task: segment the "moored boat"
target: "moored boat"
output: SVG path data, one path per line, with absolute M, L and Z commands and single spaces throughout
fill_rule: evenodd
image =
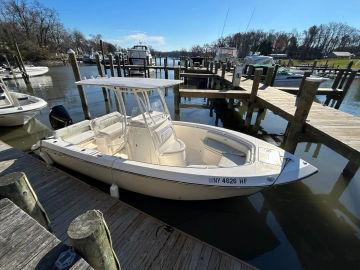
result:
M 0 82 L 0 126 L 17 126 L 26 124 L 29 120 L 36 116 L 41 110 L 47 106 L 47 102 L 40 98 L 32 96 L 25 94 L 14 92 L 9 91 L 1 79 Z
M 177 84 L 182 81 L 170 80 L 120 77 L 90 79 L 79 81 L 79 85 L 96 85 L 113 90 L 118 97 L 120 112 L 114 112 L 92 120 L 86 120 L 58 130 L 50 137 L 40 142 L 39 147 L 40 155 L 49 163 L 54 162 L 104 182 L 117 185 L 122 188 L 151 196 L 179 200 L 198 200 L 215 199 L 252 194 L 266 188 L 299 180 L 315 173 L 317 169 L 305 161 L 277 147 L 256 138 L 237 132 L 222 128 L 194 123 L 172 121 L 163 96 L 163 88 Z M 126 106 L 122 97 L 124 92 L 133 94 L 137 110 L 132 107 Z

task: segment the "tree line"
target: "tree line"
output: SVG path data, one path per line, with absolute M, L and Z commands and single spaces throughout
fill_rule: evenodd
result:
M 15 41 L 19 46 L 21 51 L 25 59 L 34 61 L 52 58 L 62 53 L 66 53 L 69 48 L 73 48 L 79 54 L 91 52 L 92 50 L 99 51 L 101 35 L 92 35 L 88 38 L 78 30 L 67 30 L 61 22 L 57 13 L 55 10 L 44 6 L 37 1 L 29 2 L 25 0 L 0 0 L 0 54 L 13 54 Z M 105 52 L 114 52 L 117 48 L 111 43 L 104 42 L 104 46 Z
M 267 31 L 255 30 L 244 32 L 235 33 L 219 39 L 210 44 L 199 45 L 195 45 L 188 51 L 185 49 L 169 53 L 172 55 L 182 55 L 193 56 L 197 55 L 208 56 L 214 56 L 218 47 L 233 47 L 237 48 L 239 57 L 244 57 L 254 52 L 259 52 L 263 55 L 276 54 L 287 54 L 290 58 L 303 60 L 310 59 L 321 58 L 326 56 L 333 51 L 347 51 L 359 56 L 360 54 L 360 30 L 343 23 L 333 23 L 314 25 L 301 32 L 295 30 L 291 32 L 273 31 Z

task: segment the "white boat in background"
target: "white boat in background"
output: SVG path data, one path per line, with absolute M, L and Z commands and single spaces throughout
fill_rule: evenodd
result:
M 264 189 L 302 179 L 315 173 L 317 169 L 303 160 L 277 147 L 256 138 L 237 132 L 213 126 L 178 121 L 172 122 L 164 98 L 164 89 L 182 82 L 177 80 L 152 79 L 148 78 L 113 77 L 107 78 L 88 79 L 77 82 L 78 85 L 104 87 L 114 91 L 119 102 L 120 112 L 114 112 L 92 120 L 86 120 L 55 131 L 52 136 L 42 141 L 32 149 L 38 148 L 40 156 L 48 163 L 54 162 L 88 176 L 110 184 L 115 184 L 124 189 L 156 197 L 178 200 L 204 200 L 249 195 Z M 123 92 L 134 94 L 135 109 L 124 106 Z M 127 95 L 128 102 L 131 96 Z
M 276 75 L 274 85 L 277 86 L 295 86 L 299 85 L 303 77 L 304 73 L 302 70 L 285 67 L 279 67 Z M 244 58 L 244 65 L 272 66 L 276 64 L 272 56 L 256 55 L 257 54 L 254 55 L 248 56 Z M 318 78 L 322 80 L 322 81 L 326 81 L 330 79 L 322 77 L 321 77 L 314 75 L 309 76 L 313 78 Z
M 132 48 L 127 50 L 127 54 L 130 66 L 131 65 L 144 65 L 144 61 L 146 61 L 147 65 L 152 65 L 152 56 L 149 48 L 145 45 L 136 45 Z
M 12 72 L 14 72 L 15 74 L 15 78 L 18 79 L 22 78 L 22 74 L 19 68 L 12 69 L 12 71 L 11 70 L 10 68 L 4 68 L 0 69 L 0 78 L 4 79 L 2 80 L 7 80 L 14 79 L 14 75 Z M 25 65 L 25 69 L 29 77 L 31 77 L 40 76 L 46 74 L 49 70 L 49 68 L 45 66 L 33 66 Z
M 6 86 L 2 80 L 0 80 L 0 126 L 17 126 L 26 124 L 27 122 L 39 113 L 41 109 L 45 108 L 48 104 L 43 99 L 25 94 L 13 92 L 9 91 Z

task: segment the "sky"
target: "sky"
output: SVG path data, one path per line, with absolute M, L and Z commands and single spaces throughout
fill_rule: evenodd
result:
M 253 0 L 249 1 L 239 0 L 191 0 L 176 1 L 114 0 L 93 1 L 89 0 L 39 0 L 45 6 L 53 8 L 58 12 L 60 19 L 66 28 L 80 30 L 88 37 L 92 34 L 101 34 L 104 40 L 114 43 L 126 48 L 141 42 L 146 45 L 150 45 L 155 49 L 165 51 L 175 50 L 183 48 L 190 49 L 192 45 L 210 43 L 222 36 L 246 30 L 261 30 L 290 31 L 296 30 L 300 32 L 312 25 L 331 22 L 343 22 L 360 29 L 360 0 L 346 0 L 342 1 L 334 0 Z

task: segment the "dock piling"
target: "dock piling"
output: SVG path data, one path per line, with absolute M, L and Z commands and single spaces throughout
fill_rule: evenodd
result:
M 250 95 L 248 104 L 248 108 L 245 120 L 245 126 L 250 126 L 251 122 L 252 116 L 254 109 L 256 98 L 260 83 L 262 74 L 262 69 L 258 68 L 256 68 L 254 72 L 254 78 L 251 93 Z
M 102 63 L 104 68 L 104 72 L 107 76 L 107 72 L 105 58 L 105 54 L 104 49 L 103 42 L 104 41 L 100 40 L 100 47 L 102 55 Z
M 291 122 L 289 122 L 284 146 L 285 150 L 291 153 L 294 153 L 296 148 L 297 143 L 297 139 L 302 131 L 314 99 L 318 88 L 321 82 L 320 80 L 314 80 L 307 77 L 304 82 L 300 91 L 301 94 L 299 98 L 299 103 L 297 107 L 293 118 Z
M 106 113 L 110 113 L 110 108 L 108 96 L 106 89 L 103 87 L 102 86 L 102 91 L 105 103 L 105 105 Z M 96 62 L 98 73 L 100 77 L 103 77 L 104 75 L 102 71 L 100 60 L 100 57 L 98 52 L 96 52 L 95 55 Z
M 180 97 L 179 88 L 180 88 L 178 84 L 173 86 L 174 96 L 174 101 L 175 115 L 179 115 L 180 111 L 180 101 L 181 101 Z M 180 80 L 180 68 L 175 68 L 174 71 L 174 79 L 176 80 Z
M 114 77 L 115 75 L 114 71 L 113 56 L 110 52 L 108 55 L 110 67 L 111 77 Z
M 118 77 L 122 77 L 121 72 L 121 63 L 120 54 L 118 53 L 116 54 L 115 55 L 115 60 L 116 64 L 117 74 Z
M 37 196 L 28 180 L 26 175 L 22 172 L 14 172 L 1 177 L 0 178 L 0 199 L 7 198 L 9 199 L 19 207 L 35 219 L 40 224 L 47 229 L 50 230 L 50 221 L 44 209 L 38 200 Z
M 265 85 L 270 86 L 272 81 L 274 71 L 274 67 L 269 67 L 267 70 L 265 80 Z
M 67 53 L 68 53 L 69 59 L 70 64 L 71 64 L 75 79 L 76 82 L 81 80 L 81 77 L 79 67 L 76 58 L 75 52 L 71 49 L 69 49 Z M 79 94 L 83 111 L 84 113 L 85 119 L 91 119 L 91 116 L 88 107 L 87 99 L 83 89 L 82 85 L 77 85 L 77 87 Z
M 71 244 L 75 249 L 94 269 L 115 270 L 120 270 L 121 266 L 113 248 L 110 232 L 102 214 L 99 210 L 90 210 L 79 216 L 72 221 L 67 231 Z
M 270 86 L 274 86 L 274 84 L 276 77 L 279 66 L 280 65 L 275 65 L 272 78 L 271 81 L 271 82 Z
M 339 108 L 343 101 L 353 81 L 354 80 L 357 73 L 357 71 L 353 70 L 350 74 L 342 90 L 343 90 L 341 95 L 340 97 L 337 101 L 334 107 L 335 109 L 339 109 Z

